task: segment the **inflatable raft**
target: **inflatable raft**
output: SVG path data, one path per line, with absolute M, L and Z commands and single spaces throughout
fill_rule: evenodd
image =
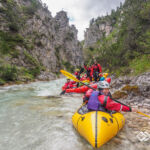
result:
M 124 125 L 125 121 L 125 120 L 124 116 L 120 113 L 116 112 L 111 114 L 106 112 L 96 111 L 88 111 L 87 106 L 86 104 L 83 104 L 77 111 L 73 116 L 72 119 L 73 126 L 74 126 L 81 136 L 83 136 L 93 147 L 98 148 L 100 147 L 114 137 L 120 130 Z
M 77 87 L 79 88 L 66 89 L 66 93 L 84 93 L 90 88 L 88 87 L 84 85 L 85 86 Z M 90 86 L 93 88 L 97 89 L 97 84 L 91 84 Z

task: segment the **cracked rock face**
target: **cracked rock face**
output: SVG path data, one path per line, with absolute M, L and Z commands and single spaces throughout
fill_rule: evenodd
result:
M 46 68 L 45 72 L 58 73 L 60 69 L 67 69 L 72 67 L 76 68 L 84 63 L 81 45 L 77 38 L 77 34 L 78 32 L 74 25 L 70 26 L 69 24 L 69 20 L 65 11 L 61 11 L 57 13 L 55 17 L 52 17 L 46 6 L 40 2 L 38 7 L 33 14 L 28 14 L 24 12 L 23 8 L 29 10 L 33 3 L 29 0 L 12 0 L 15 4 L 13 7 L 15 11 L 20 13 L 17 13 L 20 20 L 24 22 L 19 28 L 18 34 L 22 36 L 27 46 L 21 45 L 17 45 L 16 48 L 18 50 L 19 54 L 18 58 L 11 58 L 10 63 L 11 63 L 17 66 L 22 66 L 27 68 L 31 68 L 35 66 L 29 61 L 25 58 L 24 52 L 28 53 L 32 57 L 37 61 L 37 63 Z M 8 27 L 9 21 L 5 19 L 5 14 L 0 12 L 0 20 L 3 20 L 0 24 L 0 30 L 7 32 L 11 32 Z M 7 5 L 5 1 L 0 3 L 0 8 L 7 9 Z
M 111 90 L 112 92 L 113 93 L 117 91 L 126 92 L 128 96 L 125 98 L 121 98 L 122 102 L 133 103 L 139 106 L 143 105 L 142 106 L 150 108 L 150 72 L 146 72 L 148 73 L 144 73 L 141 75 L 133 77 L 120 77 L 116 79 L 113 79 L 111 84 L 112 88 Z M 128 87 L 130 89 L 127 89 L 127 85 Z M 125 89 L 126 87 L 126 91 Z
M 98 23 L 94 22 L 94 23 L 90 25 L 90 27 L 86 29 L 84 37 L 85 41 L 84 44 L 84 48 L 86 48 L 92 46 L 99 40 L 103 37 L 104 33 L 106 37 L 107 36 L 112 32 L 113 28 L 110 22 L 104 21 L 106 22 L 100 23 Z

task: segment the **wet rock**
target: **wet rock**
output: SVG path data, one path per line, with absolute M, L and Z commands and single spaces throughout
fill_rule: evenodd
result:
M 118 136 L 118 138 L 122 139 L 123 140 L 127 139 L 126 138 L 126 136 L 125 135 L 120 133 Z
M 116 79 L 114 78 L 112 81 L 112 85 L 111 83 L 112 89 L 111 91 L 114 92 L 118 91 L 118 90 L 122 92 L 122 91 L 127 92 L 128 96 L 129 97 L 125 97 L 127 98 L 131 101 L 133 102 L 134 101 L 139 102 L 144 101 L 145 98 L 150 98 L 150 72 L 146 73 L 145 73 L 141 75 L 133 77 L 129 77 L 125 76 L 126 77 L 120 77 Z
M 37 78 L 37 79 L 42 80 L 53 80 L 57 78 L 58 77 L 54 74 L 50 72 L 41 72 L 41 73 Z
M 128 140 L 133 143 L 139 142 L 138 141 L 138 140 L 136 136 L 130 135 L 126 137 L 128 138 Z
M 137 125 L 132 124 L 128 124 L 128 127 L 131 128 L 137 128 Z
M 135 84 L 136 83 L 138 85 L 150 85 L 150 72 L 146 72 L 148 73 L 144 73 L 141 75 L 134 77 L 131 83 Z
M 147 97 L 149 97 L 150 99 L 150 85 L 141 85 L 140 84 L 139 89 L 142 94 L 142 96 Z
M 116 92 L 112 94 L 112 96 L 114 99 L 127 98 L 127 93 L 122 91 L 116 91 Z
M 123 141 L 119 138 L 114 138 L 113 141 L 115 144 L 121 144 L 122 142 Z
M 139 87 L 135 85 L 133 86 L 129 85 L 125 85 L 121 90 L 128 92 L 126 93 L 131 93 L 132 92 L 136 94 L 139 94 Z

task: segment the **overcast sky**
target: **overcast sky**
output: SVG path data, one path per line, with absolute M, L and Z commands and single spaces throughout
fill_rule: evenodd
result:
M 99 16 L 106 15 L 106 13 L 110 13 L 111 11 L 111 9 L 115 9 L 116 7 L 120 5 L 120 2 L 124 2 L 126 0 L 42 0 L 43 3 L 46 3 L 53 17 L 57 14 L 56 13 L 62 10 L 66 11 L 69 18 L 69 23 L 71 24 L 69 25 L 74 24 L 78 30 L 78 38 L 79 40 L 83 40 L 84 38 L 84 33 L 85 29 L 89 27 L 89 22 L 92 18 L 96 18 Z

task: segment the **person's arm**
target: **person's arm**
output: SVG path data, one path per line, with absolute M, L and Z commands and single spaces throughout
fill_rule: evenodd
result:
M 131 110 L 131 108 L 127 106 L 123 105 L 119 103 L 114 102 L 110 97 L 108 97 L 106 107 L 106 109 L 110 110 L 119 111 L 117 112 L 121 111 L 130 112 Z
M 91 95 L 93 91 L 92 89 L 89 89 L 85 94 L 83 97 L 83 102 L 88 103 L 89 98 Z
M 132 108 L 132 112 L 138 112 L 138 110 L 136 108 Z
M 66 83 L 65 83 L 64 88 L 66 89 L 70 87 L 68 85 L 70 84 Z
M 90 76 L 93 77 L 93 67 L 92 65 L 91 70 Z
M 99 69 L 100 73 L 102 72 L 102 68 L 100 64 L 98 64 Z
M 87 70 L 87 67 L 84 63 L 84 69 Z
M 71 84 L 76 84 L 76 81 L 71 81 L 70 80 Z
M 80 74 L 84 72 L 84 68 L 82 66 L 79 73 Z
M 88 97 L 90 97 L 92 92 L 94 91 L 91 89 L 90 89 L 86 92 L 85 96 Z
M 78 75 L 78 73 L 76 72 L 73 74 Z

